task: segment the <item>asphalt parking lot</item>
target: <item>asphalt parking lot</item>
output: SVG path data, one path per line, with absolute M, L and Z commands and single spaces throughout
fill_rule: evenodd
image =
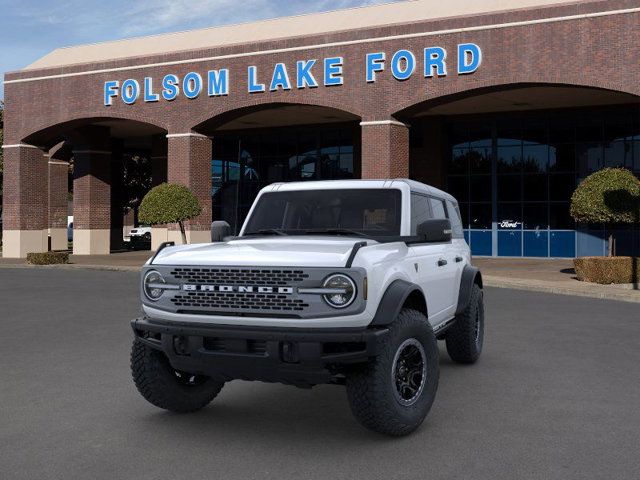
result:
M 125 272 L 41 269 L 0 269 L 0 479 L 145 479 L 176 478 L 261 479 L 441 479 L 501 479 L 640 478 L 640 463 L 637 456 L 640 437 L 640 308 L 637 304 L 500 289 L 486 290 L 487 318 L 485 351 L 479 363 L 468 368 L 452 364 L 442 349 L 439 393 L 427 421 L 414 435 L 399 439 L 387 438 L 364 430 L 352 418 L 342 386 L 323 386 L 308 390 L 260 383 L 232 382 L 205 411 L 186 416 L 167 413 L 147 404 L 137 392 L 129 376 L 130 319 L 138 314 L 137 274 Z

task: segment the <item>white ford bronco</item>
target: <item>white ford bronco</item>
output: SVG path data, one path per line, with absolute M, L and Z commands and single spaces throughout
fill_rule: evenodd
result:
M 238 236 L 218 243 L 177 246 L 163 245 L 141 270 L 141 296 L 145 316 L 131 321 L 135 336 L 131 359 L 133 378 L 140 393 L 153 405 L 176 412 L 193 412 L 206 406 L 219 394 L 225 382 L 236 379 L 278 382 L 304 387 L 327 383 L 345 385 L 353 415 L 367 428 L 390 435 L 406 435 L 421 425 L 434 400 L 439 379 L 438 339 L 445 341 L 449 356 L 458 363 L 475 363 L 482 350 L 484 326 L 482 279 L 479 270 L 472 266 L 456 199 L 438 189 L 410 180 L 347 180 L 273 184 L 263 189 L 257 197 Z

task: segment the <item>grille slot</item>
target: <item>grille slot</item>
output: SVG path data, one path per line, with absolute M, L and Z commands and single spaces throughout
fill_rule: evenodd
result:
M 247 269 L 225 268 L 208 268 L 176 267 L 171 271 L 171 275 L 177 279 L 186 282 L 210 284 L 237 285 L 252 285 L 259 286 L 263 285 L 278 286 L 286 286 L 297 282 L 301 282 L 310 276 L 303 271 L 291 269 Z
M 301 311 L 310 306 L 303 300 L 289 297 L 281 294 L 237 293 L 205 292 L 183 292 L 174 296 L 171 301 L 175 306 L 184 308 L 195 307 L 220 310 L 241 310 L 278 311 Z

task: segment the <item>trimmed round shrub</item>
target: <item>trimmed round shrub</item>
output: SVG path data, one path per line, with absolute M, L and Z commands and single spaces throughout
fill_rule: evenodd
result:
M 571 200 L 571 215 L 577 222 L 594 223 L 632 223 L 638 221 L 638 211 L 640 207 L 640 182 L 631 171 L 623 168 L 606 168 L 592 174 L 582 181 L 573 194 Z
M 590 175 L 582 181 L 574 192 L 571 199 L 571 215 L 578 223 L 601 223 L 609 225 L 619 223 L 637 223 L 640 218 L 640 182 L 631 171 L 623 168 L 606 168 Z M 609 256 L 615 255 L 613 235 L 609 234 L 608 251 Z
M 195 195 L 185 186 L 177 184 L 170 184 L 164 183 L 155 187 L 148 192 L 143 199 L 140 205 L 139 212 L 139 219 L 141 223 L 153 225 L 176 223 L 179 225 L 183 241 L 186 245 L 186 236 L 184 228 L 184 222 L 196 217 L 202 213 L 202 209 Z

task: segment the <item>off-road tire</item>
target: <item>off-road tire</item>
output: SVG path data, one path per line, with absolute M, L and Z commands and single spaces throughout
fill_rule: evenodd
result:
M 138 390 L 144 398 L 152 404 L 160 408 L 179 413 L 188 413 L 197 411 L 208 405 L 218 394 L 224 386 L 224 382 L 215 381 L 207 377 L 198 377 L 197 384 L 188 384 L 181 380 L 178 375 L 187 375 L 178 373 L 171 366 L 167 358 L 163 353 L 144 344 L 136 339 L 133 343 L 131 355 L 131 369 L 134 382 Z
M 437 341 L 425 315 L 413 309 L 402 309 L 396 320 L 390 326 L 390 331 L 383 341 L 379 355 L 364 366 L 346 375 L 346 388 L 351 409 L 355 417 L 364 427 L 377 432 L 394 436 L 408 435 L 419 427 L 428 413 L 433 403 L 438 385 L 439 373 Z M 421 391 L 416 396 L 413 405 L 404 405 L 397 399 L 396 382 L 393 377 L 393 366 L 400 347 L 411 339 L 417 340 L 422 347 L 426 366 L 426 376 Z
M 476 362 L 480 356 L 483 347 L 484 331 L 484 314 L 483 291 L 477 284 L 474 284 L 471 293 L 469 303 L 463 312 L 456 316 L 454 324 L 447 330 L 445 338 L 447 351 L 451 359 L 457 363 L 466 364 L 472 364 Z

